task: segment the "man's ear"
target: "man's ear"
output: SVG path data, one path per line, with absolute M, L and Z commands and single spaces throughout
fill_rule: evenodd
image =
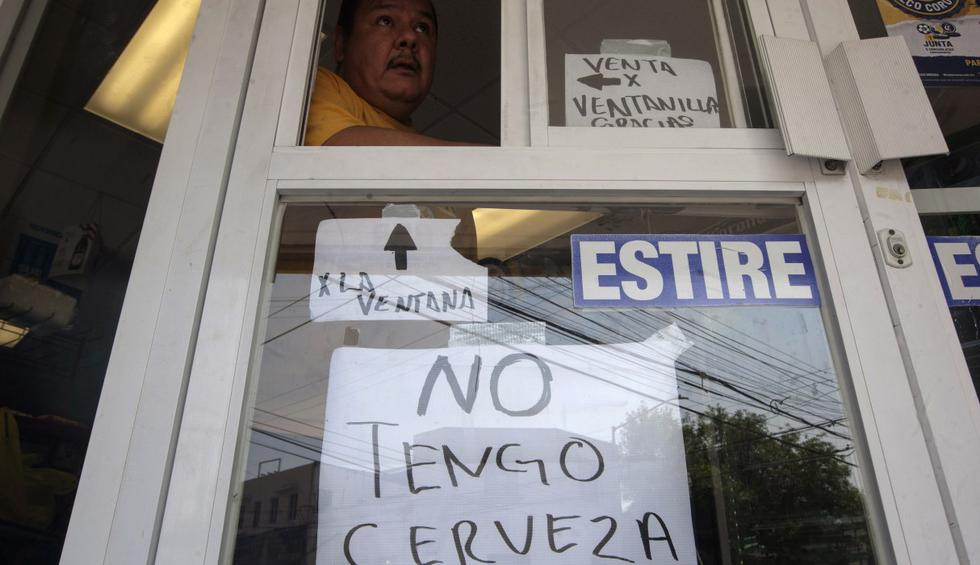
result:
M 346 39 L 342 28 L 339 25 L 335 27 L 333 38 L 333 47 L 336 66 L 339 69 L 343 62 L 345 50 L 345 41 Z

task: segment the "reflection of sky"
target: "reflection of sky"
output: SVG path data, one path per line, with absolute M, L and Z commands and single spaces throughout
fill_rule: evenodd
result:
M 803 435 L 821 436 L 846 450 L 851 444 L 819 310 L 815 308 L 763 307 L 738 307 L 662 310 L 575 310 L 571 304 L 571 280 L 558 277 L 508 277 L 490 279 L 490 322 L 545 321 L 548 345 L 635 343 L 674 323 L 694 345 L 679 358 L 677 376 L 683 416 L 696 416 L 712 406 L 764 414 L 772 434 L 798 429 Z M 257 395 L 255 421 L 262 431 L 253 437 L 256 446 L 249 453 L 248 476 L 253 476 L 259 461 L 275 458 L 271 452 L 283 448 L 283 469 L 308 462 L 305 457 L 317 459 L 321 443 L 329 364 L 333 350 L 346 344 L 381 349 L 440 348 L 448 344 L 449 329 L 441 322 L 310 323 L 308 306 L 309 276 L 279 274 L 274 287 Z M 322 444 L 329 449 L 355 454 L 369 448 L 357 437 L 334 436 Z M 588 422 L 589 414 L 575 414 L 581 422 Z

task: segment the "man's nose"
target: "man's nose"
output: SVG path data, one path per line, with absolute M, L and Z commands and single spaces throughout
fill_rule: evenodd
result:
M 397 40 L 397 46 L 402 49 L 409 49 L 413 50 L 417 48 L 418 43 L 417 34 L 410 26 L 401 27 Z

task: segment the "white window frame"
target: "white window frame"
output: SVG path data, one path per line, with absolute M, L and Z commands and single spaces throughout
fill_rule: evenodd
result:
M 47 8 L 48 0 L 36 0 L 32 2 L 25 0 L 0 0 L 0 62 L 2 66 L 0 70 L 0 120 L 2 120 L 8 107 L 13 90 L 34 41 L 39 24 Z
M 911 190 L 913 200 L 920 215 L 937 215 L 970 214 L 980 213 L 980 186 L 970 187 L 940 188 L 917 189 Z
M 822 266 L 825 321 L 837 359 L 852 430 L 862 439 L 858 453 L 878 560 L 907 564 L 956 562 L 959 550 L 947 522 L 948 499 L 939 490 L 932 441 L 910 416 L 923 413 L 919 393 L 905 378 L 910 356 L 895 332 L 891 297 L 885 297 L 865 228 L 861 195 L 852 177 L 823 177 L 816 161 L 787 157 L 779 143 L 739 140 L 742 130 L 713 130 L 696 139 L 681 131 L 655 132 L 650 139 L 612 141 L 593 131 L 586 147 L 543 146 L 534 142 L 533 72 L 530 13 L 534 0 L 502 0 L 504 27 L 502 96 L 516 105 L 503 104 L 502 148 L 297 148 L 318 20 L 318 0 L 205 0 L 194 41 L 209 47 L 193 48 L 177 109 L 201 109 L 175 118 L 166 150 L 153 194 L 187 198 L 182 208 L 151 203 L 146 225 L 171 230 L 163 241 L 141 240 L 89 457 L 63 563 L 217 563 L 230 561 L 233 536 L 225 534 L 241 495 L 236 478 L 243 426 L 248 419 L 250 367 L 254 366 L 256 336 L 262 335 L 261 305 L 269 288 L 267 269 L 275 252 L 282 199 L 457 197 L 475 193 L 486 199 L 540 199 L 541 191 L 580 196 L 580 201 L 799 202 L 817 263 Z M 808 26 L 797 0 L 746 0 L 755 29 L 797 33 Z M 245 99 L 240 118 L 223 97 L 236 95 Z M 234 74 L 243 58 L 251 64 L 250 74 Z M 256 28 L 259 32 L 253 60 L 248 39 Z M 165 183 L 180 179 L 170 193 Z

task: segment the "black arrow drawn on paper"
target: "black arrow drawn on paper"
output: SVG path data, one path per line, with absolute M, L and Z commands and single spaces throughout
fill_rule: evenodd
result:
M 407 270 L 407 252 L 417 250 L 415 243 L 407 229 L 401 224 L 397 224 L 393 230 L 384 248 L 385 251 L 393 251 L 395 254 L 395 264 L 396 270 L 402 271 Z
M 606 78 L 600 73 L 579 78 L 578 81 L 593 88 L 601 91 L 604 86 L 609 86 L 620 85 L 622 81 L 618 78 Z

